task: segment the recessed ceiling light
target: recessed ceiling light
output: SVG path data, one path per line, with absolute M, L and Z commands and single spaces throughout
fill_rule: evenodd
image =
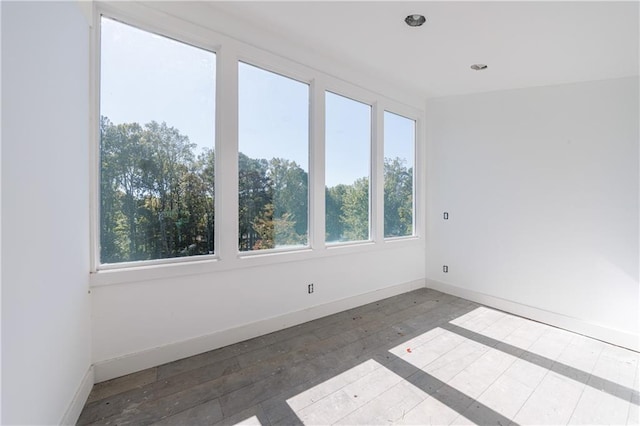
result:
M 426 18 L 422 15 L 418 14 L 410 14 L 412 15 L 408 15 L 405 19 L 406 24 L 412 27 L 418 27 L 422 25 L 426 22 Z
M 485 64 L 474 64 L 469 67 L 472 69 L 478 71 L 487 69 L 489 67 Z

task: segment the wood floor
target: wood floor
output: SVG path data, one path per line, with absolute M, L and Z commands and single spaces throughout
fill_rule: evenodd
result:
M 638 424 L 639 393 L 638 374 L 639 354 L 565 331 L 515 316 L 432 290 L 420 289 L 264 336 L 95 385 L 78 424 L 147 425 L 261 424 L 265 425 L 386 424 L 621 424 Z

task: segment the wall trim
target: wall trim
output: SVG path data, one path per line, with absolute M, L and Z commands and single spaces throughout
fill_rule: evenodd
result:
M 405 283 L 342 299 L 254 322 L 218 332 L 134 353 L 111 359 L 97 362 L 93 365 L 96 383 L 108 380 L 176 360 L 195 355 L 283 329 L 370 303 L 383 299 L 425 287 L 425 279 L 420 279 Z
M 90 366 L 83 378 L 71 402 L 63 416 L 59 424 L 62 425 L 74 425 L 76 424 L 85 405 L 94 384 L 94 379 L 95 379 L 93 366 Z
M 426 287 L 466 299 L 536 321 L 583 335 L 635 351 L 640 353 L 640 336 L 627 332 L 569 316 L 489 295 L 427 278 Z

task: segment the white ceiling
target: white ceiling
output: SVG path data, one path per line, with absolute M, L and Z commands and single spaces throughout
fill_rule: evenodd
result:
M 639 71 L 639 2 L 633 2 L 320 2 L 259 2 L 215 2 L 212 6 L 275 35 L 287 38 L 330 59 L 408 89 L 418 90 L 424 96 L 432 97 L 632 76 L 637 76 Z M 418 28 L 409 28 L 404 22 L 405 15 L 419 13 L 427 16 L 426 24 Z M 489 69 L 482 71 L 473 71 L 469 68 L 472 63 L 486 63 Z

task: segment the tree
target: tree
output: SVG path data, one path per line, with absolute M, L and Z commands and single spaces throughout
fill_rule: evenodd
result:
M 103 234 L 106 238 L 102 241 L 101 254 L 103 262 L 114 262 L 126 260 L 136 260 L 138 255 L 137 244 L 135 237 L 138 217 L 137 200 L 141 193 L 141 172 L 139 165 L 142 158 L 142 154 L 139 146 L 143 133 L 142 127 L 136 123 L 114 125 L 105 117 L 101 117 L 101 223 Z
M 206 202 L 206 212 L 205 216 L 206 230 L 206 242 L 207 252 L 210 254 L 214 253 L 215 229 L 214 222 L 215 214 L 215 153 L 213 149 L 207 148 L 198 156 L 199 173 L 204 186 Z
M 346 187 L 343 199 L 341 220 L 344 227 L 344 238 L 349 241 L 359 241 L 369 239 L 369 181 L 368 177 L 358 178 L 352 185 Z
M 105 263 L 163 258 L 208 253 L 213 252 L 213 218 L 214 210 L 213 178 L 214 155 L 213 150 L 206 150 L 196 159 L 193 151 L 196 145 L 191 143 L 187 137 L 165 123 L 150 122 L 143 127 L 136 123 L 113 124 L 105 117 L 101 117 L 101 261 Z
M 264 206 L 259 216 L 255 217 L 252 223 L 253 230 L 254 230 L 258 237 L 250 248 L 253 250 L 270 249 L 275 247 L 275 238 L 273 214 L 273 205 L 270 203 Z
M 267 210 L 266 206 L 273 203 L 273 191 L 270 179 L 267 175 L 268 163 L 266 160 L 253 159 L 239 152 L 239 248 L 241 251 L 252 250 L 257 242 L 262 239 L 259 232 L 256 231 L 254 227 L 255 220 L 269 221 L 273 221 L 273 210 Z
M 100 255 L 103 262 L 108 263 L 119 262 L 126 258 L 128 242 L 123 241 L 120 237 L 123 233 L 121 229 L 125 226 L 123 208 L 123 192 L 119 189 L 120 181 L 118 159 L 119 148 L 117 144 L 118 140 L 117 128 L 105 117 L 101 117 L 100 124 L 101 146 L 101 156 L 100 191 L 101 195 L 100 204 L 100 222 L 101 234 Z
M 183 182 L 189 170 L 195 168 L 193 149 L 197 146 L 189 141 L 188 137 L 181 134 L 178 130 L 163 123 L 153 121 L 145 125 L 144 137 L 140 144 L 145 155 L 141 163 L 141 167 L 143 175 L 143 186 L 146 197 L 158 199 L 158 203 L 153 205 L 156 209 L 146 210 L 145 220 L 146 229 L 141 233 L 147 246 L 147 255 L 153 253 L 151 258 L 163 258 L 184 255 L 194 242 L 182 229 L 188 220 L 188 212 L 185 208 L 184 201 L 185 196 Z
M 213 149 L 204 149 L 196 156 L 194 152 L 196 145 L 178 130 L 163 123 L 153 121 L 142 126 L 137 123 L 112 124 L 107 117 L 101 117 L 100 226 L 101 230 L 100 253 L 102 262 L 107 263 L 165 258 L 213 253 L 215 221 L 215 154 Z M 239 228 L 238 244 L 241 251 L 265 249 L 306 244 L 308 240 L 308 173 L 293 161 L 284 158 L 254 159 L 239 152 L 239 210 L 238 214 Z M 356 241 L 369 239 L 370 217 L 369 177 L 362 177 L 349 186 L 341 184 L 325 190 L 326 210 L 326 241 Z M 386 159 L 384 165 L 384 233 L 385 237 L 410 235 L 413 231 L 413 169 L 406 167 L 404 159 Z
M 413 234 L 413 169 L 405 166 L 406 160 L 398 158 L 391 159 L 385 157 L 384 170 L 384 237 L 404 236 Z
M 272 187 L 273 195 L 273 214 L 276 237 L 275 242 L 276 246 L 306 244 L 308 229 L 308 174 L 293 161 L 280 158 L 274 158 L 269 161 L 268 174 Z
M 342 208 L 344 201 L 344 196 L 347 190 L 347 186 L 343 184 L 339 184 L 330 188 L 325 188 L 325 239 L 329 242 L 335 242 L 344 241 L 344 224 L 342 218 L 343 213 Z

